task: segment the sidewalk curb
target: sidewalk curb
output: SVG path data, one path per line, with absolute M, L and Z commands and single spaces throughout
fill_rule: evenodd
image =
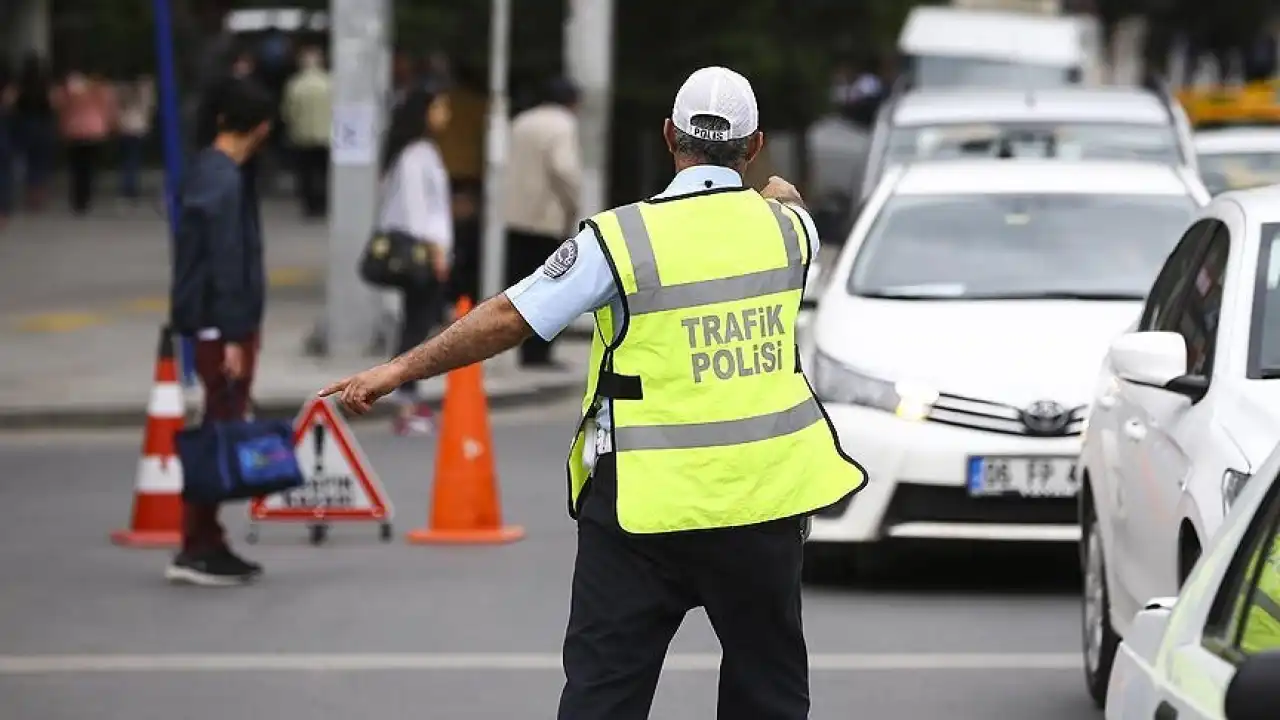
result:
M 74 430 L 143 427 L 147 417 L 145 404 L 124 406 L 78 407 L 14 410 L 0 410 L 0 430 Z M 497 390 L 488 395 L 488 403 L 491 410 L 512 409 L 555 401 L 582 391 L 581 377 L 574 378 L 549 378 L 544 382 L 516 388 Z M 254 399 L 257 413 L 260 418 L 293 420 L 308 397 L 267 397 Z M 392 402 L 377 403 L 368 415 L 359 418 L 347 417 L 350 422 L 391 418 L 397 408 Z M 443 389 L 426 394 L 425 401 L 434 409 L 439 410 L 443 401 Z

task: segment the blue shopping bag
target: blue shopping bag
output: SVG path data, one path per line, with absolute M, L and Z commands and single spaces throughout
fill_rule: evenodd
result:
M 301 486 L 306 482 L 295 456 L 292 424 L 286 421 L 242 420 L 205 422 L 201 425 L 179 431 L 176 436 L 177 451 L 182 462 L 184 482 L 183 498 L 190 501 L 210 504 L 261 497 Z

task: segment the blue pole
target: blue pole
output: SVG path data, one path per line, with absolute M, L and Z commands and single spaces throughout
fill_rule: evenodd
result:
M 161 135 L 164 166 L 164 183 L 165 205 L 170 233 L 170 243 L 175 242 L 179 213 L 180 191 L 182 183 L 182 142 L 180 109 L 175 66 L 175 58 L 170 7 L 170 0 L 154 0 L 153 5 L 158 92 L 159 127 Z M 195 384 L 194 345 L 190 337 L 182 337 L 180 348 L 183 384 L 189 387 Z

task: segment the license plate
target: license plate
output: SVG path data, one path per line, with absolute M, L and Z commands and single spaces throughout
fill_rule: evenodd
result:
M 1058 497 L 1074 497 L 1078 492 L 1077 457 L 1036 456 L 969 457 L 967 472 L 967 486 L 970 496 L 1012 496 L 1049 498 Z

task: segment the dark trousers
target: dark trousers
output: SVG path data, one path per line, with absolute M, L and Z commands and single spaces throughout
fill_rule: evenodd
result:
M 205 421 L 225 421 L 243 418 L 247 414 L 258 350 L 258 339 L 255 335 L 245 342 L 246 357 L 244 377 L 232 383 L 228 379 L 223 368 L 225 344 L 222 340 L 200 340 L 196 341 L 195 358 L 196 372 L 204 388 Z M 182 552 L 197 554 L 225 548 L 225 532 L 218 519 L 219 505 L 184 502 L 184 515 Z
M 140 183 L 142 157 L 144 146 L 144 137 L 135 135 L 121 135 L 118 142 L 119 151 L 121 194 L 125 199 L 137 199 L 141 196 Z
M 607 455 L 599 463 L 586 504 L 597 504 L 593 512 L 585 507 L 578 525 L 578 547 L 573 580 L 570 616 L 563 651 L 566 678 L 557 720 L 646 720 L 668 646 L 689 609 L 703 607 L 722 645 L 717 714 L 718 720 L 806 720 L 809 712 L 807 651 L 801 621 L 802 518 L 791 518 L 740 528 L 651 535 L 630 535 L 603 517 L 613 511 L 598 504 L 612 502 L 612 490 L 597 492 L 615 482 L 613 462 Z
M 510 286 L 539 269 L 548 258 L 564 242 L 564 238 L 537 234 L 514 230 L 509 230 L 506 237 L 506 265 L 507 285 Z M 545 365 L 551 361 L 553 341 L 544 341 L 535 334 L 521 344 L 518 357 L 521 365 Z
M 402 291 L 403 303 L 396 354 L 399 355 L 412 349 L 428 338 L 433 330 L 443 321 L 442 286 L 436 282 L 426 286 L 409 288 Z M 411 381 L 402 385 L 402 390 L 416 393 L 417 381 Z
M 101 143 L 94 141 L 74 141 L 67 144 L 67 159 L 70 176 L 70 208 L 77 214 L 82 214 L 88 211 L 91 207 L 101 147 Z
M 329 149 L 324 146 L 295 148 L 295 162 L 296 180 L 303 212 L 307 217 L 320 217 L 326 214 L 327 207 L 329 164 Z

